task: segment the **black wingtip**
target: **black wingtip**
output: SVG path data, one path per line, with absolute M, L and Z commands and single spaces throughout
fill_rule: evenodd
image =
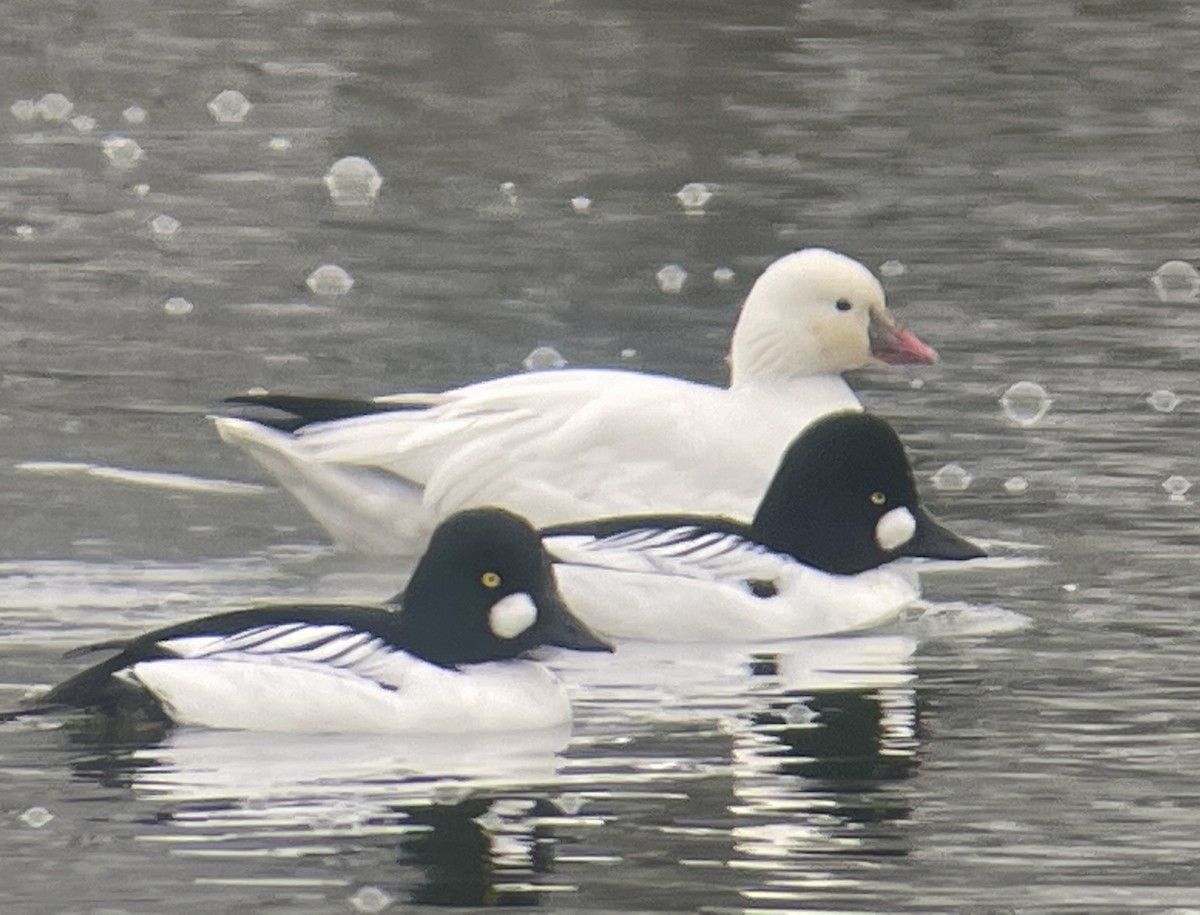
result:
M 406 409 L 403 405 L 381 404 L 369 399 L 268 393 L 238 395 L 224 399 L 220 405 L 219 416 L 246 420 L 284 432 L 294 432 L 308 425 Z

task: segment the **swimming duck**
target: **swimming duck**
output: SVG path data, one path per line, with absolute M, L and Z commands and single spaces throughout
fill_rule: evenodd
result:
M 543 543 L 555 561 L 559 584 L 574 612 L 596 631 L 610 638 L 656 641 L 755 641 L 823 635 L 869 628 L 890 621 L 919 595 L 915 573 L 896 561 L 905 557 L 956 560 L 984 557 L 984 551 L 940 525 L 922 507 L 900 438 L 884 419 L 862 412 L 844 411 L 815 420 L 786 451 L 751 523 L 704 515 L 654 514 L 558 525 L 542 530 Z
M 328 604 L 271 605 L 231 611 L 161 628 L 127 641 L 113 641 L 74 652 L 115 649 L 117 654 L 57 685 L 39 701 L 37 710 L 80 706 L 115 713 L 131 711 L 180 724 L 218 728 L 296 732 L 455 733 L 555 727 L 570 719 L 570 708 L 564 684 L 546 667 L 525 655 L 543 645 L 590 651 L 611 649 L 568 612 L 556 587 L 551 565 L 529 523 L 507 511 L 490 508 L 460 512 L 438 526 L 404 593 L 383 606 Z
M 666 376 L 619 370 L 571 369 L 508 376 L 436 394 L 397 394 L 370 401 L 266 394 L 230 398 L 215 425 L 225 441 L 246 448 L 343 546 L 382 555 L 418 552 L 436 521 L 464 507 L 501 504 L 542 525 L 616 514 L 691 511 L 748 519 L 754 512 L 783 450 L 802 427 L 830 411 L 861 408 L 841 374 L 879 360 L 893 364 L 934 363 L 937 353 L 899 325 L 887 309 L 881 284 L 863 264 L 832 250 L 809 248 L 787 255 L 766 268 L 746 298 L 731 340 L 729 387 L 723 388 Z

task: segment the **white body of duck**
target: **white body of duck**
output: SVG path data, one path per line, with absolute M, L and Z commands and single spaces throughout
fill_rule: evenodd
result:
M 877 279 L 858 261 L 826 249 L 806 249 L 781 258 L 764 271 L 746 299 L 731 342 L 731 386 L 722 388 L 659 375 L 600 369 L 573 369 L 509 376 L 437 394 L 397 394 L 364 404 L 358 411 L 347 400 L 344 419 L 305 410 L 331 401 L 270 395 L 230 399 L 237 415 L 216 418 L 221 437 L 253 454 L 343 545 L 369 553 L 407 553 L 419 547 L 437 520 L 465 507 L 490 504 L 507 506 L 539 525 L 632 512 L 692 511 L 750 518 L 783 452 L 798 432 L 820 415 L 861 406 L 840 374 L 879 359 L 893 363 L 933 363 L 936 353 L 893 321 Z M 281 424 L 271 413 L 296 411 Z
M 590 626 L 610 638 L 656 641 L 764 641 L 856 631 L 888 622 L 920 595 L 911 558 L 962 560 L 984 556 L 982 550 L 941 526 L 921 508 L 907 459 L 895 432 L 882 419 L 859 412 L 847 412 L 820 418 L 801 433 L 787 451 L 751 523 L 691 515 L 648 515 L 560 525 L 542 530 L 543 544 L 557 563 L 558 581 L 571 608 Z
M 388 605 L 364 606 L 330 604 L 264 606 L 218 614 L 159 629 L 126 642 L 104 644 L 88 650 L 119 649 L 117 654 L 51 689 L 33 712 L 73 706 L 209 728 L 315 733 L 467 734 L 553 728 L 570 721 L 570 703 L 562 681 L 527 653 L 547 645 L 593 651 L 609 649 L 568 612 L 557 589 L 550 561 L 528 522 L 500 509 L 482 509 L 456 514 L 437 528 L 403 595 Z

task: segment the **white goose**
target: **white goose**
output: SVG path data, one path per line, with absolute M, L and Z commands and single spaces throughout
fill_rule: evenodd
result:
M 540 526 L 592 517 L 653 511 L 710 513 L 745 519 L 752 516 L 784 449 L 807 423 L 828 412 L 861 407 L 840 373 L 880 360 L 894 365 L 936 362 L 936 352 L 894 321 L 879 282 L 863 264 L 834 251 L 810 247 L 772 263 L 756 281 L 744 304 L 731 341 L 728 389 L 665 376 L 610 369 L 575 369 L 514 375 L 434 394 L 398 394 L 365 401 L 268 394 L 231 398 L 216 424 L 224 441 L 246 448 L 345 547 L 373 554 L 416 554 L 438 521 L 462 508 L 491 504 L 507 506 Z

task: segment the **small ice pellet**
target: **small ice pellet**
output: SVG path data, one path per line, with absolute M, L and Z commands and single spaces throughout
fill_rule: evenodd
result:
M 163 309 L 166 314 L 172 316 L 185 316 L 191 313 L 194 309 L 194 304 L 182 296 L 173 296 L 166 301 L 163 305 Z
M 1156 411 L 1165 413 L 1169 413 L 1175 410 L 1181 402 L 1181 398 L 1172 391 L 1165 389 L 1153 391 L 1146 399 L 1147 403 Z
M 1000 403 L 1007 418 L 1018 425 L 1029 426 L 1036 424 L 1046 415 L 1053 402 L 1045 388 L 1036 382 L 1020 381 L 1009 386 L 1000 399 Z
M 907 267 L 900 260 L 890 259 L 879 265 L 879 274 L 885 277 L 895 277 L 900 276 L 906 273 Z
M 1018 476 L 1013 476 L 1006 480 L 1004 484 L 1004 490 L 1010 494 L 1018 495 L 1027 491 L 1029 483 L 1024 477 Z
M 240 91 L 228 89 L 221 92 L 208 102 L 207 107 L 210 113 L 218 123 L 239 123 L 243 121 L 253 106 Z
M 160 214 L 150 221 L 150 226 L 153 233 L 157 236 L 168 238 L 173 236 L 177 233 L 181 226 L 180 221 L 166 214 Z
M 93 117 L 86 115 L 76 115 L 70 119 L 70 124 L 78 133 L 90 133 L 97 127 L 97 120 Z
M 1164 302 L 1188 302 L 1200 299 L 1200 272 L 1190 263 L 1180 260 L 1171 260 L 1161 265 L 1151 276 L 1151 284 L 1158 298 Z
M 143 108 L 137 105 L 132 105 L 122 110 L 122 118 L 128 123 L 136 125 L 144 123 L 148 115 L 147 111 Z
M 714 195 L 710 185 L 700 182 L 690 182 L 679 189 L 675 195 L 680 204 L 687 213 L 694 214 L 702 213 L 706 205 L 710 202 Z
M 285 137 L 277 136 L 271 138 L 268 142 L 268 149 L 273 152 L 284 152 L 289 151 L 292 147 L 292 141 Z
M 348 272 L 338 265 L 330 264 L 325 264 L 318 267 L 306 280 L 306 285 L 314 294 L 326 296 L 337 296 L 347 294 L 354 285 L 354 279 Z
M 957 463 L 948 463 L 931 476 L 931 482 L 938 491 L 954 492 L 965 491 L 970 485 L 973 478 L 967 470 Z
M 357 156 L 347 156 L 334 163 L 324 177 L 323 181 L 335 205 L 344 206 L 359 206 L 373 204 L 382 186 L 383 180 L 375 166 L 365 158 Z
M 350 898 L 349 902 L 356 911 L 370 915 L 381 912 L 390 906 L 394 900 L 388 892 L 376 886 L 363 886 Z
M 1189 479 L 1179 475 L 1172 475 L 1162 483 L 1162 487 L 1172 501 L 1182 501 L 1187 493 L 1193 485 Z
M 681 291 L 687 279 L 687 271 L 681 266 L 677 264 L 666 264 L 656 274 L 656 279 L 659 286 L 662 291 L 669 294 L 676 294 Z
M 54 819 L 56 816 L 44 807 L 40 806 L 35 806 L 26 810 L 20 815 L 20 819 L 31 828 L 38 829 L 42 828 Z
M 531 371 L 562 368 L 567 364 L 567 360 L 554 348 L 550 346 L 538 346 L 527 355 L 522 363 L 525 369 Z
M 39 115 L 48 122 L 60 123 L 66 121 L 73 113 L 74 105 L 66 96 L 59 93 L 48 93 L 38 100 L 36 107 Z
M 117 135 L 112 135 L 102 140 L 102 151 L 111 164 L 116 168 L 125 169 L 133 168 L 140 161 L 144 158 L 144 152 L 138 143 L 132 139 Z
M 735 271 L 725 265 L 714 269 L 712 276 L 715 283 L 722 286 L 730 284 L 736 277 Z
M 590 209 L 592 202 L 590 198 L 583 195 L 575 196 L 571 201 L 571 205 L 574 212 L 580 214 L 587 213 Z

